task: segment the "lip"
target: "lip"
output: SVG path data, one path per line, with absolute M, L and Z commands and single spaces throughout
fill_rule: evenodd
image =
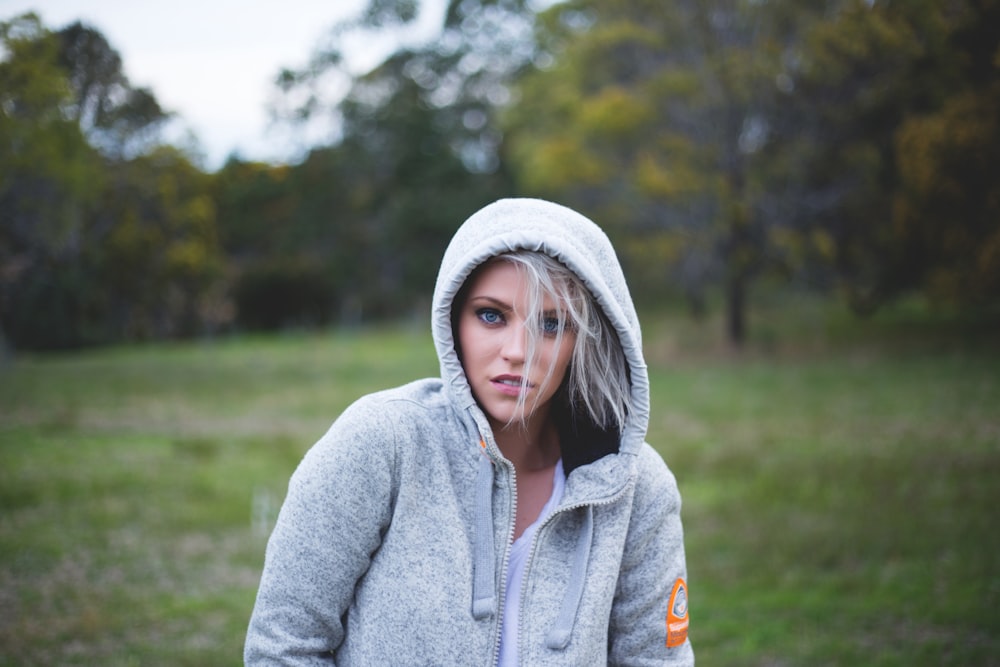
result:
M 517 397 L 524 391 L 532 388 L 534 386 L 525 380 L 522 376 L 516 375 L 503 374 L 494 377 L 490 379 L 490 383 L 498 392 L 508 396 Z

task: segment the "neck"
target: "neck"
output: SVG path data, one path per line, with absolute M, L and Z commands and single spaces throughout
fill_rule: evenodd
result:
M 494 435 L 498 446 L 504 456 L 514 464 L 515 470 L 528 472 L 550 468 L 555 465 L 560 456 L 560 446 L 557 429 L 548 414 L 540 415 L 536 413 L 526 422 L 516 422 L 509 424 L 494 424 Z

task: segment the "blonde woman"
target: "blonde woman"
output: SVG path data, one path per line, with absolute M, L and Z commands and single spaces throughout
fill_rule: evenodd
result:
M 593 222 L 568 208 L 538 199 L 509 199 L 486 206 L 461 225 L 444 256 L 433 296 L 432 327 L 442 375 L 364 397 L 344 412 L 298 466 L 267 549 L 265 566 L 246 642 L 245 658 L 248 665 L 694 665 L 688 629 L 686 570 L 678 490 L 672 473 L 645 440 L 649 409 L 648 385 L 637 318 L 619 263 L 606 236 Z

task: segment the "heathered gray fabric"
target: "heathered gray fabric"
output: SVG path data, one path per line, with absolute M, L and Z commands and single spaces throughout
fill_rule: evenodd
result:
M 245 658 L 247 665 L 491 665 L 495 662 L 507 551 L 513 527 L 514 474 L 495 444 L 487 419 L 474 400 L 453 345 L 450 316 L 452 300 L 472 270 L 491 256 L 521 248 L 547 252 L 580 275 L 615 327 L 630 365 L 634 406 L 617 451 L 570 472 L 561 504 L 537 532 L 523 583 L 519 653 L 522 665 L 694 665 L 692 647 L 666 648 L 667 603 L 674 581 L 686 575 L 678 490 L 672 473 L 645 440 L 649 409 L 648 385 L 637 318 L 619 265 L 609 241 L 593 223 L 569 209 L 540 200 L 516 199 L 498 201 L 475 214 L 461 226 L 444 256 L 434 294 L 432 330 L 441 365 L 441 379 L 427 379 L 362 398 L 344 412 L 304 458 L 294 475 L 267 550 L 264 570 L 246 641 Z

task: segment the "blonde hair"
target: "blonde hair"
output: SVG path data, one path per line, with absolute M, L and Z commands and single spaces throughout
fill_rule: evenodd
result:
M 543 334 L 544 303 L 547 297 L 554 303 L 559 325 L 555 333 L 555 345 L 559 345 L 566 331 L 573 331 L 576 336 L 568 371 L 557 396 L 562 395 L 576 420 L 584 415 L 595 425 L 603 429 L 622 430 L 631 405 L 631 388 L 627 361 L 616 333 L 602 310 L 578 276 L 563 264 L 543 253 L 525 250 L 500 254 L 477 267 L 476 271 L 493 262 L 506 262 L 515 266 L 525 280 L 528 311 L 540 320 L 538 327 L 528 327 L 525 372 L 529 374 L 538 357 L 537 350 Z M 466 281 L 455 302 L 454 313 L 464 305 L 466 287 L 473 282 L 475 272 Z M 527 415 L 523 394 L 519 397 L 517 414 Z M 544 383 L 551 381 L 554 369 L 554 359 L 546 373 Z

